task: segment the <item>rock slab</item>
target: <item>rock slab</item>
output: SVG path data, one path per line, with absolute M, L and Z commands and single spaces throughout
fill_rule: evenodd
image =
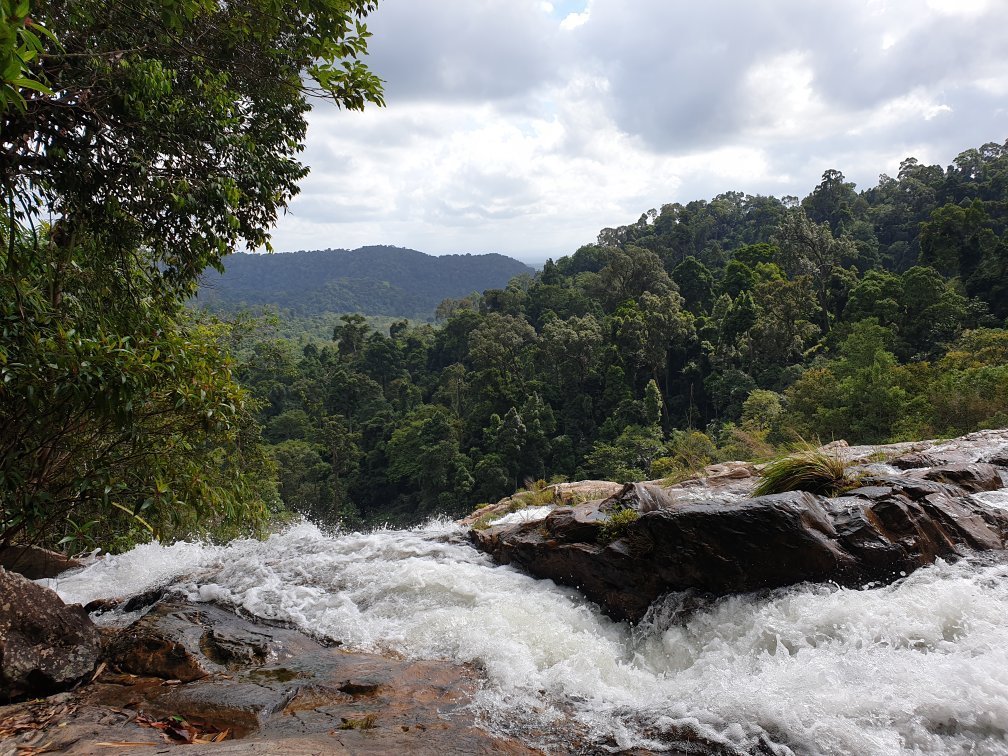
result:
M 168 598 L 111 640 L 106 665 L 96 681 L 73 692 L 0 708 L 0 738 L 27 753 L 45 743 L 47 750 L 70 754 L 161 753 L 184 741 L 169 737 L 160 725 L 184 719 L 183 731 L 221 735 L 222 741 L 211 743 L 201 736 L 185 746 L 185 754 L 255 753 L 326 754 L 534 754 L 541 753 L 511 738 L 498 738 L 478 727 L 469 705 L 483 681 L 475 668 L 441 661 L 420 661 L 349 652 L 325 645 L 293 629 L 266 625 L 209 604 L 192 604 Z
M 29 545 L 8 545 L 0 548 L 0 567 L 19 573 L 31 580 L 54 577 L 68 570 L 82 568 L 82 563 L 63 554 L 35 546 Z
M 608 499 L 554 510 L 544 520 L 469 531 L 473 542 L 500 563 L 514 565 L 535 576 L 578 588 L 614 619 L 636 622 L 643 618 L 653 601 L 666 593 L 686 590 L 718 595 L 775 588 L 808 581 L 858 586 L 874 582 L 889 582 L 939 558 L 959 555 L 968 550 L 1004 549 L 1008 538 L 1008 511 L 985 506 L 968 494 L 1002 487 L 1003 483 L 996 466 L 980 463 L 954 464 L 905 476 L 882 476 L 841 497 L 827 498 L 800 491 L 761 497 L 688 502 L 634 483 Z M 607 524 L 615 511 L 633 510 L 617 531 Z

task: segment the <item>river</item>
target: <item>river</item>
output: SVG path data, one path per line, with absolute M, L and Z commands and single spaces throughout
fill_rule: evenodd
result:
M 488 679 L 474 704 L 486 728 L 556 746 L 572 721 L 594 738 L 600 752 L 614 748 L 669 748 L 694 731 L 732 753 L 889 755 L 899 754 L 1008 754 L 1008 560 L 1002 555 L 978 556 L 922 569 L 892 585 L 855 590 L 828 585 L 808 585 L 705 602 L 681 595 L 669 596 L 636 628 L 609 620 L 573 590 L 496 565 L 468 544 L 463 528 L 443 520 L 415 529 L 327 535 L 311 524 L 297 525 L 264 541 L 236 541 L 224 546 L 189 543 L 143 545 L 125 554 L 107 557 L 51 583 L 68 603 L 132 594 L 169 585 L 193 600 L 215 602 L 264 619 L 282 621 L 348 648 L 477 663 Z M 984 494 L 993 505 L 1008 505 L 1008 493 Z

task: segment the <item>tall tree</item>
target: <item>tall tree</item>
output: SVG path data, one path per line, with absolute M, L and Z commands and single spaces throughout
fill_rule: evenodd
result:
M 833 269 L 842 265 L 845 259 L 857 257 L 857 249 L 850 238 L 835 238 L 826 222 L 817 224 L 810 219 L 802 208 L 794 208 L 785 215 L 774 240 L 779 248 L 779 256 L 785 272 L 791 277 L 806 276 L 810 279 L 819 303 L 819 326 L 824 333 L 828 333 L 831 327 L 830 298 L 830 288 Z
M 197 511 L 202 525 L 221 517 L 235 522 L 265 506 L 236 471 L 249 468 L 234 453 L 254 447 L 254 437 L 243 418 L 250 409 L 231 375 L 216 333 L 186 319 L 181 310 L 203 270 L 240 245 L 258 247 L 268 243 L 269 230 L 308 170 L 297 160 L 305 132 L 309 95 L 322 94 L 351 110 L 382 102 L 380 81 L 360 62 L 369 35 L 361 20 L 375 5 L 368 0 L 290 0 L 279 13 L 274 0 L 123 0 L 55 0 L 39 4 L 33 19 L 56 36 L 40 54 L 20 57 L 22 68 L 4 81 L 0 107 L 0 195 L 5 209 L 0 218 L 0 416 L 5 445 L 0 473 L 0 542 L 23 537 L 54 540 L 77 510 L 122 512 L 137 521 L 162 520 L 192 530 L 193 521 L 177 514 Z M 5 11 L 1 33 L 13 31 L 16 50 L 32 42 L 25 12 L 13 21 Z M 201 491 L 182 484 L 187 479 L 200 482 Z M 168 477 L 164 465 L 187 477 Z

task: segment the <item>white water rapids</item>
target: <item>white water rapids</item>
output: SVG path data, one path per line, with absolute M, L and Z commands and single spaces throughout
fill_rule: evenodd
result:
M 188 543 L 142 546 L 50 582 L 66 601 L 85 603 L 97 598 L 129 595 L 160 586 L 174 586 L 196 601 L 215 601 L 263 618 L 286 621 L 314 635 L 340 641 L 347 649 L 392 650 L 413 658 L 441 658 L 481 664 L 489 680 L 475 703 L 487 728 L 519 735 L 546 730 L 565 713 L 591 732 L 599 749 L 669 746 L 685 728 L 726 746 L 725 753 L 746 752 L 763 742 L 765 751 L 780 754 L 1008 754 L 1008 562 L 999 557 L 977 557 L 922 569 L 894 585 L 863 590 L 807 585 L 760 595 L 731 597 L 691 609 L 673 596 L 638 628 L 610 621 L 575 591 L 498 566 L 465 542 L 464 531 L 452 523 L 436 522 L 415 530 L 325 535 L 312 525 L 299 525 L 264 542 L 237 541 L 223 547 Z

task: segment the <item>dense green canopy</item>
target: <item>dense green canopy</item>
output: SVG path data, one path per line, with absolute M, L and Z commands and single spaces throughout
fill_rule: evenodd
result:
M 0 95 L 0 193 L 4 210 L 0 224 L 0 427 L 0 541 L 70 539 L 85 546 L 98 533 L 145 531 L 167 535 L 213 529 L 225 534 L 261 527 L 274 500 L 270 460 L 262 454 L 248 398 L 232 377 L 227 328 L 196 320 L 182 308 L 201 272 L 240 245 L 259 248 L 307 170 L 298 160 L 310 97 L 319 94 L 351 110 L 382 102 L 380 81 L 361 63 L 368 34 L 361 20 L 375 5 L 365 0 L 52 0 L 34 5 L 4 1 L 0 26 L 3 85 Z
M 715 459 L 769 457 L 780 444 L 838 438 L 867 443 L 954 434 L 1008 422 L 1008 362 L 1004 353 L 1008 251 L 1008 146 L 990 144 L 962 153 L 948 169 L 905 161 L 897 179 L 883 176 L 878 186 L 859 192 L 837 171 L 829 171 L 803 201 L 727 193 L 710 200 L 667 205 L 624 227 L 602 230 L 597 241 L 545 266 L 535 278 L 517 277 L 506 287 L 440 305 L 440 326 L 395 324 L 388 334 L 370 332 L 363 319 L 345 315 L 328 345 L 296 337 L 296 319 L 281 325 L 295 340 L 263 341 L 239 375 L 262 401 L 268 439 L 284 450 L 295 444 L 303 456 L 278 456 L 284 502 L 323 520 L 412 521 L 434 511 L 459 513 L 537 479 L 602 477 L 623 480 L 688 475 Z

